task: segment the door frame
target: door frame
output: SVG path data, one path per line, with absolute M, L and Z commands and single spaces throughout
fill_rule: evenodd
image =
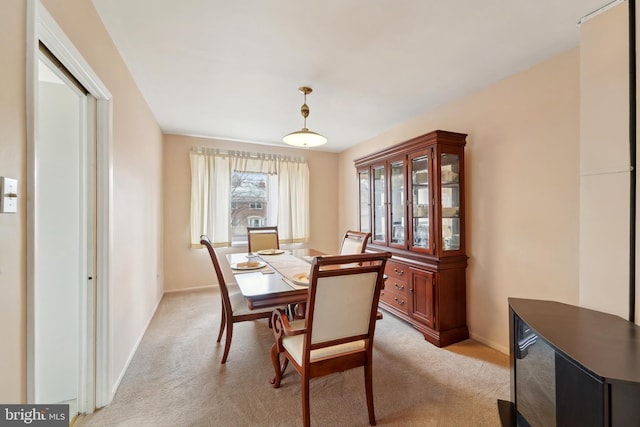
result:
M 106 406 L 113 399 L 113 391 L 110 385 L 112 352 L 111 302 L 112 298 L 111 271 L 113 216 L 112 172 L 113 166 L 112 143 L 112 120 L 113 110 L 111 93 L 43 6 L 39 0 L 27 0 L 26 93 L 27 139 L 27 234 L 26 238 L 27 320 L 27 401 L 32 403 L 35 395 L 34 364 L 34 279 L 35 212 L 33 196 L 35 191 L 35 167 L 37 144 L 37 102 L 39 41 L 43 43 L 96 100 L 96 263 L 95 292 L 84 292 L 85 296 L 80 312 L 92 327 L 81 329 L 80 338 L 80 377 L 78 407 L 80 413 L 92 413 L 95 408 Z

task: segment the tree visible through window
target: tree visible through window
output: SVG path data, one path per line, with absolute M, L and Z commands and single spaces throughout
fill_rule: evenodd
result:
M 269 206 L 269 177 L 267 174 L 246 172 L 233 172 L 231 179 L 231 203 L 232 243 L 246 243 L 247 239 L 247 227 L 260 227 L 272 224 L 276 224 L 275 218 L 270 218 L 268 206 Z

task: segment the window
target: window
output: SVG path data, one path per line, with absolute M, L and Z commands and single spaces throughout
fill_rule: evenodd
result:
M 253 154 L 242 152 L 228 152 L 200 147 L 192 149 L 190 156 L 192 180 L 191 185 L 191 245 L 199 248 L 200 236 L 205 233 L 217 247 L 239 244 L 246 244 L 246 226 L 258 226 L 277 225 L 281 242 L 286 243 L 296 243 L 308 240 L 309 228 L 309 171 L 307 162 L 303 159 L 265 154 Z
M 264 218 L 260 217 L 251 217 L 247 218 L 247 226 L 250 227 L 261 227 L 265 226 Z M 247 239 L 246 228 L 244 230 L 245 232 L 242 239 L 238 239 L 238 241 L 242 241 L 246 243 Z
M 277 223 L 277 212 L 273 209 L 269 210 L 270 203 L 270 199 L 275 199 L 277 202 L 277 194 L 270 190 L 272 186 L 277 186 L 277 180 L 265 173 L 237 172 L 232 172 L 231 181 L 231 220 L 232 224 L 231 239 L 232 244 L 247 244 L 247 227 L 260 227 Z M 257 212 L 263 210 L 263 215 Z

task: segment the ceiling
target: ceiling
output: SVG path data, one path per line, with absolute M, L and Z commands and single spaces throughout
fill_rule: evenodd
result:
M 306 98 L 310 109 L 307 127 L 326 136 L 329 143 L 316 149 L 338 152 L 429 111 L 579 45 L 579 20 L 612 0 L 323 0 L 241 0 L 93 0 L 94 5 L 164 133 L 191 135 L 282 146 L 282 136 L 304 127 L 300 109 L 304 99 L 297 87 L 310 86 L 314 91 Z

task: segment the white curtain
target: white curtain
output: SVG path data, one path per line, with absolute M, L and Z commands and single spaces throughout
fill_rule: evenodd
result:
M 233 163 L 233 171 L 242 172 L 247 172 L 264 173 L 270 175 L 275 175 L 277 172 L 277 165 L 278 159 L 276 155 L 262 154 L 253 154 L 246 152 L 233 151 L 229 153 Z
M 308 241 L 309 232 L 309 171 L 307 162 L 303 159 L 266 154 L 255 154 L 244 152 L 227 152 L 199 147 L 191 150 L 190 157 L 192 181 L 191 190 L 191 246 L 200 247 L 200 235 L 207 234 L 214 245 L 218 247 L 231 245 L 230 211 L 231 207 L 231 175 L 232 171 L 262 173 L 270 175 L 277 175 L 278 189 L 273 194 L 277 194 L 277 222 L 280 240 L 284 243 Z
M 196 149 L 191 152 L 190 156 L 192 180 L 191 191 L 191 245 L 200 248 L 200 236 L 206 234 L 215 246 L 230 246 L 231 242 L 230 223 L 231 167 L 231 158 L 226 154 L 210 150 Z
M 309 232 L 309 171 L 307 163 L 302 163 L 285 159 L 278 162 L 278 231 L 280 240 L 284 243 L 300 243 L 308 240 Z

